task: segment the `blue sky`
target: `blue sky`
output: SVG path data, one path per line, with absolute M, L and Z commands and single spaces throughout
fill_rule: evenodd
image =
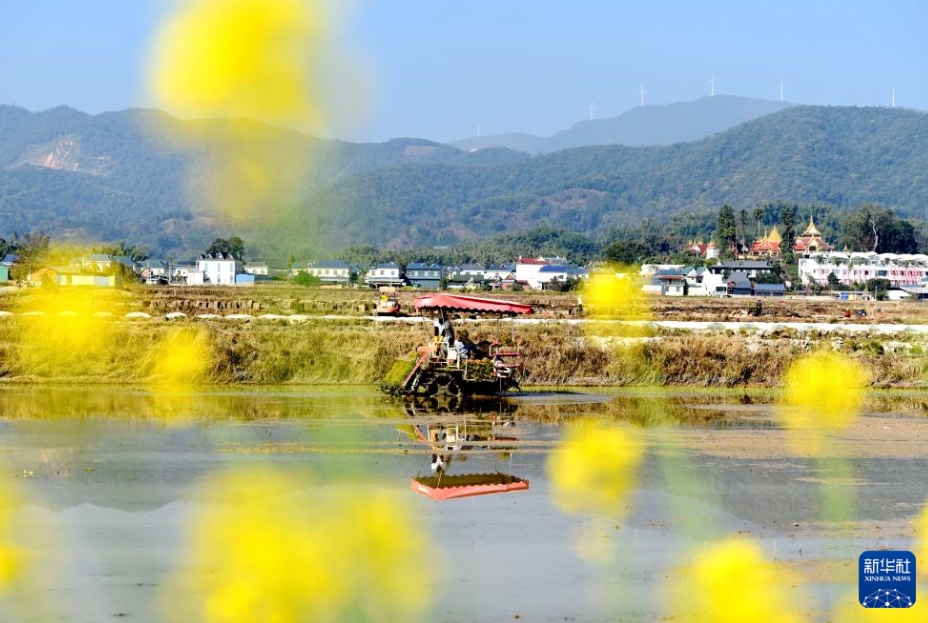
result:
M 558 2 L 539 0 L 355 0 L 355 6 L 341 17 L 331 64 L 351 71 L 331 70 L 336 77 L 325 95 L 341 118 L 319 133 L 349 140 L 383 140 L 402 135 L 448 140 L 474 135 L 478 121 L 483 134 L 517 131 L 548 135 L 587 117 L 590 104 L 595 101 L 597 119 L 615 116 L 638 104 L 641 85 L 647 89 L 649 105 L 692 100 L 709 94 L 709 78 L 715 74 L 718 93 L 777 100 L 782 77 L 788 102 L 852 106 L 889 105 L 894 85 L 897 105 L 928 111 L 928 4 L 925 0 L 741 2 L 710 0 L 699 2 Z M 63 104 L 92 113 L 150 105 L 140 82 L 151 33 L 172 5 L 168 0 L 3 0 L 0 4 L 0 102 L 40 110 Z

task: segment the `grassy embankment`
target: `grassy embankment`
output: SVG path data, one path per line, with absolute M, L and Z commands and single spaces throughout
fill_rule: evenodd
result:
M 35 336 L 34 318 L 0 320 L 0 378 L 8 382 L 74 382 L 107 383 L 158 382 L 165 373 L 159 361 L 165 351 L 163 345 L 194 339 L 203 345 L 204 366 L 196 381 L 204 383 L 324 383 L 371 384 L 382 378 L 396 358 L 428 338 L 428 326 L 377 323 L 361 320 L 315 321 L 292 325 L 286 322 L 184 321 L 178 324 L 154 320 L 135 322 L 98 321 L 90 341 L 75 345 L 67 336 Z M 766 387 L 778 385 L 788 364 L 798 355 L 819 347 L 837 348 L 866 365 L 875 387 L 917 387 L 926 385 L 926 345 L 917 337 L 900 337 L 891 342 L 846 337 L 814 336 L 781 330 L 765 337 L 755 332 L 655 332 L 644 337 L 606 338 L 586 335 L 576 326 L 561 324 L 522 325 L 516 333 L 533 385 L 582 385 L 753 386 Z M 472 338 L 494 337 L 495 327 L 488 325 L 470 326 Z
M 38 294 L 30 292 L 2 297 L 0 309 L 15 311 L 13 316 L 0 319 L 0 379 L 7 382 L 145 383 L 163 381 L 213 383 L 314 383 L 373 384 L 382 378 L 395 360 L 429 338 L 429 326 L 371 322 L 362 318 L 311 320 L 296 325 L 283 321 L 182 320 L 174 323 L 156 319 L 129 322 L 122 319 L 126 311 L 146 311 L 154 315 L 177 310 L 229 313 L 246 311 L 256 316 L 268 312 L 357 314 L 375 295 L 368 291 L 334 291 L 274 288 L 235 291 L 139 290 L 104 298 L 98 293 L 55 309 L 43 319 L 25 316 L 22 310 L 35 309 Z M 781 330 L 765 335 L 757 331 L 672 331 L 651 329 L 645 336 L 596 336 L 589 326 L 550 323 L 519 326 L 516 334 L 530 374 L 529 383 L 539 385 L 649 385 L 727 387 L 779 385 L 786 368 L 795 357 L 818 347 L 836 348 L 865 364 L 875 387 L 920 387 L 926 384 L 928 340 L 905 332 L 891 338 L 853 337 Z M 655 319 L 725 320 L 743 315 L 753 301 L 656 299 Z M 830 302 L 775 301 L 766 305 L 763 321 L 794 319 L 841 322 L 842 305 Z M 187 340 L 200 345 L 196 355 L 204 360 L 193 379 L 171 376 L 164 364 L 166 353 L 175 352 Z M 567 316 L 575 296 L 514 295 L 542 307 L 542 316 Z M 898 321 L 922 314 L 922 306 L 884 304 L 864 321 Z M 496 337 L 495 322 L 469 326 L 473 340 Z M 79 321 L 56 311 L 75 308 L 79 319 L 87 319 L 100 307 L 114 311 L 113 317 Z

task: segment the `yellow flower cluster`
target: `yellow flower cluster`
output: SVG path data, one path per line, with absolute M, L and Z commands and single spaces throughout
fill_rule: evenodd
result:
M 152 380 L 157 383 L 169 385 L 184 386 L 205 380 L 211 360 L 208 338 L 204 330 L 197 328 L 182 328 L 169 333 L 166 337 L 151 353 L 153 361 Z
M 247 118 L 286 124 L 305 121 L 314 114 L 312 79 L 309 62 L 317 55 L 322 20 L 318 3 L 301 0 L 192 0 L 180 4 L 177 12 L 163 24 L 156 42 L 150 85 L 153 92 L 165 106 L 185 116 L 206 117 Z
M 797 359 L 786 372 L 783 397 L 784 413 L 787 424 L 790 428 L 842 429 L 852 424 L 861 410 L 868 379 L 866 372 L 860 364 L 837 352 L 822 350 Z
M 758 546 L 749 539 L 738 537 L 726 540 L 708 549 L 697 561 L 688 574 L 676 578 L 677 585 L 672 587 L 674 615 L 675 620 L 712 623 L 794 623 L 805 619 L 794 606 L 783 577 L 779 577 L 775 566 L 765 560 Z
M 639 266 L 608 266 L 601 271 L 591 273 L 590 278 L 584 285 L 584 301 L 587 313 L 593 318 L 605 320 L 634 321 L 643 321 L 651 319 L 650 308 L 647 296 L 642 290 Z
M 224 503 L 209 506 L 196 517 L 191 534 L 190 560 L 179 580 L 202 601 L 192 607 L 209 623 L 296 623 L 304 621 L 414 621 L 423 616 L 429 604 L 430 562 L 434 562 L 427 537 L 404 504 L 382 492 L 331 490 L 308 498 L 306 485 L 273 472 L 252 473 L 229 472 L 210 482 L 210 494 L 220 496 Z M 174 597 L 169 597 L 169 611 Z
M 592 512 L 618 517 L 625 513 L 628 493 L 636 484 L 637 469 L 645 450 L 644 443 L 631 428 L 592 422 L 583 422 L 568 427 L 561 445 L 552 451 L 547 462 L 547 472 L 551 482 L 553 499 L 558 506 L 568 512 L 577 513 Z
M 171 112 L 186 117 L 260 120 L 274 125 L 319 131 L 322 123 L 320 105 L 323 88 L 320 65 L 325 58 L 323 50 L 329 12 L 316 0 L 192 0 L 178 4 L 178 10 L 162 24 L 153 47 L 148 86 L 156 101 Z M 199 125 L 197 136 L 176 136 L 178 146 L 186 147 L 191 139 L 211 145 L 211 162 L 188 172 L 188 185 L 196 203 L 221 214 L 241 220 L 258 219 L 266 226 L 280 214 L 280 208 L 270 212 L 266 209 L 273 193 L 275 204 L 281 204 L 281 197 L 294 198 L 308 163 L 304 152 L 297 148 L 281 148 L 281 141 L 269 142 L 267 131 L 247 122 Z
M 12 514 L 14 509 L 18 506 L 19 497 L 10 485 L 0 481 L 0 594 L 10 589 L 23 575 L 27 562 L 26 549 L 19 544 L 15 538 L 15 531 Z

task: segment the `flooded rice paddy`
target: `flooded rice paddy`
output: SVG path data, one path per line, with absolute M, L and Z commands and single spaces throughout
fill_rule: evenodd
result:
M 190 553 L 206 535 L 194 528 L 202 512 L 245 504 L 221 482 L 225 473 L 261 491 L 268 471 L 287 477 L 267 490 L 269 509 L 286 496 L 281 512 L 320 517 L 336 495 L 342 506 L 390 496 L 413 521 L 375 527 L 392 549 L 390 567 L 403 568 L 406 548 L 415 549 L 415 569 L 403 570 L 392 591 L 415 596 L 417 618 L 428 621 L 617 621 L 689 620 L 697 608 L 698 567 L 731 538 L 750 544 L 771 571 L 769 579 L 808 621 L 847 620 L 837 613 L 857 605 L 857 557 L 867 549 L 917 549 L 916 522 L 928 495 L 928 393 L 870 395 L 865 413 L 847 430 L 825 434 L 788 430 L 779 423 L 772 393 L 641 390 L 586 393 L 535 392 L 465 405 L 391 403 L 369 388 L 273 388 L 247 391 L 155 392 L 144 389 L 18 387 L 0 389 L 0 452 L 7 521 L 0 521 L 0 563 L 5 550 L 23 553 L 7 579 L 0 564 L 0 619 L 7 621 L 234 621 L 217 613 L 214 594 L 182 574 Z M 291 578 L 297 593 L 323 581 L 328 565 L 352 568 L 355 560 L 321 560 L 316 576 Z M 635 450 L 618 457 L 596 440 L 618 434 Z M 569 432 L 596 423 L 586 441 Z M 337 532 L 344 510 L 337 511 L 328 529 Z M 361 568 L 368 553 L 363 547 L 352 554 Z M 243 542 L 261 529 L 242 527 Z M 353 620 L 378 620 L 376 616 L 356 612 Z

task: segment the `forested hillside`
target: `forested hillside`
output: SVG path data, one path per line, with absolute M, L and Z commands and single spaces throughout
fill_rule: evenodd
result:
M 610 228 L 635 224 L 645 217 L 658 221 L 716 209 L 726 202 L 740 211 L 769 200 L 834 206 L 839 211 L 872 202 L 905 214 L 924 215 L 928 193 L 928 114 L 887 108 L 793 107 L 698 141 L 663 147 L 600 146 L 565 150 L 534 158 L 502 148 L 469 152 L 419 139 L 398 139 L 380 144 L 354 144 L 325 140 L 245 121 L 179 121 L 156 111 L 134 110 L 91 116 L 64 107 L 36 114 L 9 106 L 0 109 L 0 235 L 41 229 L 55 240 L 102 242 L 121 240 L 148 246 L 154 254 L 181 256 L 195 253 L 216 236 L 239 235 L 267 254 L 322 254 L 360 243 L 393 248 L 459 244 L 463 240 L 551 225 L 599 238 Z M 233 223 L 203 209 L 197 195 L 189 191 L 189 171 L 204 170 L 232 148 L 213 137 L 246 133 L 257 137 L 277 180 L 287 180 L 296 193 L 275 198 L 272 192 L 250 220 Z
M 351 239 L 407 245 L 412 241 L 448 244 L 462 238 L 512 231 L 544 223 L 591 234 L 639 222 L 642 218 L 667 219 L 676 214 L 715 208 L 727 202 L 740 210 L 771 199 L 848 208 L 874 202 L 904 214 L 923 214 L 928 196 L 928 114 L 879 108 L 795 107 L 745 124 L 701 141 L 664 147 L 640 148 L 609 146 L 565 150 L 513 165 L 467 170 L 441 165 L 377 169 L 335 184 L 316 196 L 316 204 L 338 208 L 317 219 L 316 227 L 351 233 Z

